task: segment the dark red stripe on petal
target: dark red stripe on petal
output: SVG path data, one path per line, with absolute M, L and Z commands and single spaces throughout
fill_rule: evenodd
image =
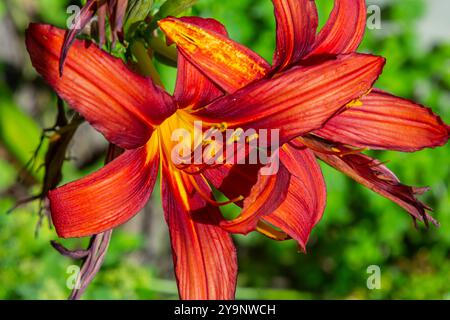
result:
M 314 1 L 308 0 L 273 0 L 274 7 L 277 26 L 277 44 L 274 58 L 273 67 L 278 69 L 282 69 L 289 65 L 297 62 L 309 52 L 315 40 L 318 21 L 317 9 Z
M 98 171 L 84 178 L 51 191 L 48 196 L 54 225 L 59 236 L 67 238 L 88 236 L 106 231 L 118 226 L 129 220 L 144 207 L 152 192 L 159 166 L 159 151 L 155 135 L 147 145 L 135 150 L 129 150 Z
M 162 199 L 166 220 L 169 228 L 176 276 L 179 292 L 181 299 L 194 300 L 208 299 L 213 300 L 234 299 L 237 275 L 237 262 L 236 251 L 230 235 L 219 227 L 222 217 L 218 208 L 210 205 L 197 193 L 187 175 L 168 166 L 164 162 L 162 180 Z M 195 176 L 196 181 L 206 192 L 211 193 L 211 191 L 204 181 L 200 181 L 200 176 Z
M 360 44 L 364 34 L 366 23 L 366 7 L 365 0 L 335 0 L 335 5 L 328 21 L 318 35 L 314 48 L 310 55 L 333 54 L 341 54 L 354 52 Z
M 384 149 L 413 152 L 424 148 L 442 146 L 448 141 L 450 132 L 449 127 L 435 114 L 429 109 L 415 103 L 380 91 L 375 91 L 361 99 L 361 106 L 351 107 L 332 119 L 321 129 L 315 132 L 318 135 L 330 140 L 358 147 L 376 149 Z
M 153 125 L 159 124 L 176 110 L 175 104 L 169 95 L 154 85 L 150 79 L 138 75 L 129 70 L 120 59 L 115 58 L 106 53 L 90 42 L 76 40 L 73 45 L 66 60 L 65 69 L 63 77 L 59 77 L 58 67 L 59 55 L 63 43 L 64 31 L 48 25 L 31 24 L 27 32 L 27 47 L 34 67 L 55 90 L 61 98 L 65 100 L 84 117 L 111 142 L 126 149 L 131 149 L 141 146 L 147 142 L 151 134 Z

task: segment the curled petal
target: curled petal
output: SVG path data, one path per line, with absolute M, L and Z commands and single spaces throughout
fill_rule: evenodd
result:
M 252 188 L 249 195 L 244 201 L 242 213 L 236 219 L 229 221 L 223 221 L 221 224 L 222 228 L 230 232 L 235 233 L 246 234 L 256 229 L 259 220 L 263 217 L 275 211 L 284 200 L 286 197 L 290 179 L 290 174 L 284 165 L 280 163 L 278 171 L 274 174 L 270 175 L 262 175 L 260 170 L 257 182 Z
M 315 40 L 318 21 L 317 9 L 314 1 L 308 0 L 273 0 L 274 7 L 277 26 L 277 42 L 273 66 L 276 68 L 282 69 L 288 65 L 296 63 L 308 53 L 309 53 Z
M 301 248 L 306 252 L 306 245 L 313 227 L 319 222 L 322 217 L 326 203 L 326 188 L 321 169 L 317 162 L 313 152 L 305 148 L 294 147 L 286 143 L 280 152 L 280 159 L 289 171 L 291 176 L 287 197 L 277 210 L 271 214 L 264 217 L 263 219 L 273 225 L 281 229 L 298 242 Z
M 295 137 L 320 128 L 328 120 L 348 103 L 366 94 L 371 88 L 381 71 L 384 64 L 384 59 L 376 56 L 357 54 L 348 54 L 310 66 L 300 66 L 292 68 L 273 79 L 262 80 L 251 84 L 233 94 L 218 99 L 205 108 L 200 110 L 195 114 L 206 123 L 226 122 L 229 128 L 280 129 L 281 144 Z
M 218 208 L 208 204 L 197 192 L 189 178 L 183 172 L 174 170 L 164 161 L 162 180 L 162 199 L 166 220 L 169 227 L 176 277 L 180 296 L 181 299 L 194 300 L 218 300 L 234 298 L 237 275 L 237 262 L 236 251 L 230 235 L 219 227 L 222 217 Z M 196 181 L 204 191 L 211 193 L 210 187 L 201 181 Z M 199 179 L 198 175 L 194 179 Z
M 300 144 L 293 145 L 285 144 L 280 150 L 280 160 L 289 172 L 290 181 L 286 198 L 275 211 L 261 218 L 265 221 L 282 230 L 297 241 L 302 250 L 306 251 L 306 244 L 312 229 L 322 217 L 326 202 L 326 187 L 320 168 L 313 153 Z M 252 188 L 256 183 L 261 165 L 225 165 L 205 170 L 204 175 L 212 185 L 230 199 L 249 196 Z M 257 230 L 270 237 L 277 240 L 285 240 L 290 239 L 285 234 L 268 227 L 269 225 L 263 224 L 263 231 L 260 227 L 260 220 Z M 235 203 L 242 207 L 243 203 Z M 264 231 L 269 229 L 270 234 Z
M 366 7 L 365 0 L 335 0 L 335 5 L 328 21 L 318 35 L 313 49 L 309 56 L 314 55 L 342 54 L 355 52 L 362 40 L 364 34 L 366 23 Z
M 59 55 L 64 39 L 64 31 L 48 25 L 31 24 L 27 31 L 27 47 L 34 67 L 54 89 L 61 98 L 65 100 L 111 142 L 126 149 L 133 149 L 144 145 L 150 137 L 153 125 L 158 125 L 176 110 L 175 104 L 171 97 L 161 89 L 153 84 L 150 79 L 135 74 L 126 67 L 121 60 L 113 57 L 106 53 L 90 42 L 75 40 L 66 60 L 64 73 L 63 77 L 59 77 L 58 67 Z
M 157 176 L 159 165 L 159 152 L 156 138 L 154 135 L 147 145 L 135 150 L 127 151 L 98 171 L 84 178 L 48 192 L 53 223 L 59 236 L 65 238 L 82 237 L 97 234 L 109 230 L 122 224 L 130 219 L 144 207 L 152 192 Z
M 180 108 L 190 107 L 194 109 L 206 105 L 219 96 L 223 95 L 223 92 L 210 80 L 202 73 L 181 54 L 178 54 L 178 72 L 176 86 L 174 94 Z M 206 19 L 195 17 L 183 17 L 180 20 L 206 29 L 224 36 L 228 35 L 224 25 L 213 19 Z
M 256 184 L 261 166 L 257 165 L 246 164 L 238 165 L 225 164 L 223 165 L 205 170 L 204 174 L 206 178 L 213 186 L 224 194 L 228 199 L 247 198 L 250 194 L 252 187 Z M 243 203 L 239 202 L 238 205 L 243 206 Z
M 360 100 L 360 106 L 354 106 L 334 117 L 321 129 L 314 133 L 329 140 L 363 148 L 384 149 L 413 152 L 424 148 L 442 146 L 449 140 L 450 127 L 444 124 L 441 119 L 430 110 L 409 100 L 404 99 L 379 91 L 374 91 Z
M 159 21 L 159 26 L 170 40 L 176 44 L 180 53 L 207 76 L 227 92 L 231 92 L 265 76 L 270 68 L 269 64 L 262 58 L 247 48 L 233 41 L 224 35 L 191 23 L 187 23 L 182 20 L 175 18 L 167 18 Z

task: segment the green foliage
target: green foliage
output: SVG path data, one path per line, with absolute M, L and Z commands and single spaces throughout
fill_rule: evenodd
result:
M 154 18 L 156 21 L 168 16 L 177 16 L 185 12 L 191 8 L 198 0 L 166 0 L 160 7 L 157 13 Z

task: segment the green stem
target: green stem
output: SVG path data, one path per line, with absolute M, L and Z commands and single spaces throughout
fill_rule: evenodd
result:
M 137 67 L 140 74 L 151 77 L 156 84 L 164 88 L 164 86 L 159 75 L 145 46 L 141 41 L 137 41 L 132 44 L 131 50 L 133 54 L 136 58 L 138 62 Z
M 152 37 L 149 41 L 149 45 L 152 50 L 164 57 L 174 62 L 177 62 L 177 51 L 175 47 L 176 46 L 167 46 L 163 39 L 156 37 Z

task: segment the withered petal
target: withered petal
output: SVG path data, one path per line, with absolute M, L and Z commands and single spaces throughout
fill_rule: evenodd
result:
M 266 61 L 251 50 L 221 34 L 194 24 L 188 23 L 176 18 L 170 17 L 159 21 L 159 26 L 170 40 L 176 44 L 180 54 L 181 54 L 194 65 L 218 85 L 227 92 L 231 92 L 265 76 L 270 69 L 270 65 Z

